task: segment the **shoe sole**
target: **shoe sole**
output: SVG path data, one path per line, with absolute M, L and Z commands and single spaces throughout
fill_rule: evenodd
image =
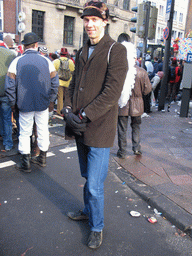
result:
M 42 164 L 39 162 L 32 159 L 31 158 L 31 163 L 36 164 L 42 167 L 46 167 L 46 164 Z
M 31 173 L 31 169 L 28 170 L 22 169 L 16 166 L 16 169 L 24 173 Z
M 75 216 L 74 218 L 70 212 L 68 213 L 67 214 L 67 215 L 71 220 L 78 221 L 88 220 L 89 218 L 89 217 L 85 215 L 86 216 L 80 216 L 75 218 Z

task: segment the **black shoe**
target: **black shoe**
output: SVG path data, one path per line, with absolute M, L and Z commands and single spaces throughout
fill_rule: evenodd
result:
M 46 165 L 46 153 L 48 153 L 40 150 L 40 152 L 39 156 L 32 157 L 31 162 L 39 165 L 42 167 L 45 167 Z
M 170 111 L 170 105 L 168 105 L 167 110 L 169 113 Z
M 121 159 L 125 159 L 125 157 L 126 155 L 121 153 L 119 150 L 117 153 L 117 157 Z
M 139 150 L 135 150 L 134 153 L 136 155 L 142 155 L 142 152 Z
M 16 167 L 17 169 L 21 171 L 26 173 L 30 173 L 31 172 L 30 163 L 30 154 L 24 154 L 22 155 L 21 153 L 21 163 L 17 164 Z
M 68 212 L 67 215 L 69 218 L 76 221 L 87 220 L 89 219 L 89 216 L 85 214 L 84 214 L 82 210 L 77 211 L 79 212 Z
M 88 247 L 92 249 L 96 249 L 100 247 L 102 243 L 103 237 L 103 231 L 99 232 L 91 231 L 91 232 L 88 239 Z

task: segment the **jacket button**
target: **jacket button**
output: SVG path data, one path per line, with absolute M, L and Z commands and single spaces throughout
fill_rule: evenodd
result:
M 83 88 L 81 88 L 78 90 L 83 91 Z

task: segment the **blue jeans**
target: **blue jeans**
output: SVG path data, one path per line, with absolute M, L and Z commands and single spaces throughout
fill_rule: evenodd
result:
M 85 207 L 83 211 L 85 214 L 89 216 L 89 224 L 92 231 L 101 232 L 104 226 L 104 182 L 107 176 L 110 150 L 110 148 L 98 148 L 87 146 L 80 142 L 76 141 L 77 145 L 78 154 L 81 174 L 81 176 L 85 178 L 86 182 L 84 186 L 84 203 Z
M 12 128 L 11 113 L 12 113 L 8 98 L 5 95 L 4 97 L 0 97 L 0 133 L 3 139 L 3 145 L 4 145 L 6 150 L 8 150 L 12 148 L 13 147 L 12 132 Z

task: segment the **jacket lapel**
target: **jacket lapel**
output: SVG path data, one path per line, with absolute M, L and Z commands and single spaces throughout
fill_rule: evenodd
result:
M 89 41 L 90 43 L 89 39 L 84 47 L 83 46 L 81 57 L 84 63 L 84 65 L 87 65 L 85 66 L 89 65 L 90 62 L 95 56 L 96 55 L 101 51 L 99 50 L 103 49 L 104 44 L 108 41 L 108 37 L 109 36 L 105 35 L 104 36 L 100 41 L 95 48 L 93 52 L 89 58 L 88 60 Z

